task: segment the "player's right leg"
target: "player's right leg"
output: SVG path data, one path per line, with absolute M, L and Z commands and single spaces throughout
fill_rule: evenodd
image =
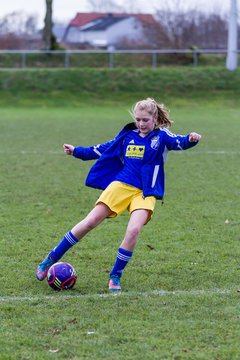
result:
M 76 244 L 90 231 L 103 221 L 107 217 L 110 215 L 111 211 L 105 204 L 99 202 L 92 210 L 82 221 L 72 228 L 72 230 L 65 234 L 63 239 L 61 241 L 47 256 L 39 265 L 35 275 L 40 282 L 46 278 L 48 270 L 55 262 L 59 261 L 62 257 L 70 248 Z
M 141 230 L 144 225 L 147 221 L 149 217 L 149 209 L 137 209 L 132 212 L 130 218 L 125 235 L 124 239 L 121 244 L 118 250 L 117 257 L 114 265 L 110 273 L 109 286 L 109 290 L 114 291 L 121 291 L 121 286 L 120 282 L 122 275 L 123 271 L 131 259 Z

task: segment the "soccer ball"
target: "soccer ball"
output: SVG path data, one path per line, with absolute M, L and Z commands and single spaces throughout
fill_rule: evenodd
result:
M 77 280 L 77 275 L 75 270 L 71 264 L 64 262 L 57 262 L 50 267 L 47 274 L 47 281 L 50 287 L 57 291 L 63 290 L 67 290 L 73 288 Z

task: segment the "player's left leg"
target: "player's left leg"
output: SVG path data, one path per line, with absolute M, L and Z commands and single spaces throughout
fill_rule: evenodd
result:
M 134 249 L 135 249 L 140 232 L 142 228 L 147 222 L 151 215 L 151 211 L 144 209 L 137 209 L 131 213 L 130 219 L 126 231 L 125 236 L 118 250 L 116 261 L 110 273 L 109 290 L 117 291 L 121 290 L 120 280 L 122 276 L 123 271 L 130 260 L 133 254 Z
M 101 203 L 96 205 L 88 215 L 68 232 L 64 236 L 63 238 L 58 244 L 47 256 L 39 265 L 36 272 L 36 276 L 39 281 L 41 281 L 45 279 L 47 275 L 48 270 L 55 262 L 59 261 L 66 252 L 75 245 L 90 231 L 96 227 L 99 224 L 107 217 L 111 214 L 111 210 L 104 204 Z

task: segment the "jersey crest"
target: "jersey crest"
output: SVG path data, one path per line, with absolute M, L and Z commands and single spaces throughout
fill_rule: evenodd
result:
M 151 145 L 150 145 L 152 149 L 157 150 L 159 146 L 160 142 L 160 140 L 159 136 L 156 136 L 152 138 L 151 141 Z

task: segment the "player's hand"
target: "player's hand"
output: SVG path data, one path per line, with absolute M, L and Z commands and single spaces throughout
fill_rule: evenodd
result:
M 69 144 L 64 144 L 63 146 L 65 154 L 68 155 L 72 155 L 75 147 L 73 145 Z
M 197 142 L 201 140 L 201 135 L 195 132 L 193 132 L 189 134 L 189 141 L 192 142 Z

